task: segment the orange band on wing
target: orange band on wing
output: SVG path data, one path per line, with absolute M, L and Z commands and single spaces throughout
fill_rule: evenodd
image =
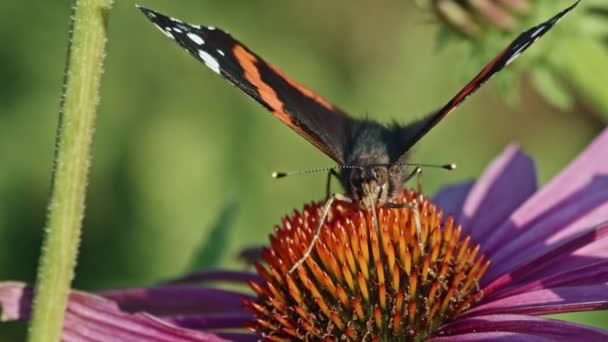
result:
M 479 81 L 488 74 L 500 59 L 507 52 L 508 48 L 504 50 L 489 63 L 471 82 L 455 96 L 451 103 L 454 105 L 458 104 L 461 101 L 473 91 L 480 86 Z
M 289 114 L 285 112 L 284 103 L 280 99 L 274 89 L 262 80 L 259 70 L 255 63 L 259 62 L 257 57 L 240 45 L 236 45 L 232 51 L 238 63 L 244 71 L 244 76 L 256 89 L 260 96 L 260 98 L 271 110 L 276 117 L 295 131 L 304 137 L 315 146 L 335 160 L 341 163 L 341 157 L 332 150 L 321 140 L 306 130 L 306 126 L 304 126 L 297 120 Z M 333 106 L 309 90 L 298 85 L 283 75 L 274 67 L 270 66 L 278 75 L 285 79 L 288 83 L 296 88 L 301 92 L 327 108 L 333 109 Z
M 335 107 L 329 102 L 325 99 L 319 95 L 312 91 L 299 84 L 285 75 L 280 69 L 273 65 L 268 65 L 272 70 L 279 75 L 288 83 L 299 91 L 304 95 L 310 98 L 324 107 L 330 110 L 334 111 Z
M 292 122 L 288 115 L 283 112 L 283 102 L 278 97 L 275 91 L 267 84 L 262 80 L 261 75 L 258 69 L 255 65 L 257 58 L 243 47 L 237 44 L 233 49 L 233 53 L 239 64 L 243 68 L 245 77 L 252 85 L 256 87 L 261 98 L 275 113 L 276 115 L 280 116 L 280 119 L 287 122 Z

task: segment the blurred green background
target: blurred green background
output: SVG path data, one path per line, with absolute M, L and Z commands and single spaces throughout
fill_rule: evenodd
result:
M 219 221 L 222 228 L 214 232 L 213 245 L 219 248 L 221 266 L 244 268 L 235 258 L 240 248 L 264 243 L 281 216 L 323 196 L 325 175 L 320 174 L 275 181 L 269 176 L 273 170 L 297 170 L 332 165 L 332 161 L 236 89 L 207 70 L 155 29 L 134 7 L 133 0 L 116 1 L 109 22 L 109 40 L 96 135 L 82 246 L 74 286 L 83 289 L 147 285 L 189 271 Z M 430 13 L 413 6 L 412 1 L 342 1 L 279 2 L 275 0 L 238 1 L 148 0 L 141 4 L 187 21 L 223 27 L 293 77 L 360 118 L 367 116 L 383 121 L 408 122 L 440 106 L 464 84 L 460 70 L 469 62 L 464 47 L 455 43 L 437 52 L 436 35 L 438 28 Z M 60 88 L 67 45 L 69 1 L 0 1 L 0 207 L 0 278 L 33 282 L 48 198 Z M 517 142 L 536 160 L 541 183 L 545 183 L 572 159 L 603 128 L 583 102 L 567 113 L 550 106 L 533 91 L 526 76 L 519 80 L 520 102 L 508 104 L 497 94 L 493 82 L 460 107 L 417 145 L 412 159 L 419 162 L 458 163 L 458 169 L 452 173 L 429 170 L 424 175 L 425 192 L 432 194 L 442 185 L 478 176 L 488 162 L 510 142 Z M 573 316 L 579 321 L 608 328 L 606 312 Z M 14 329 L 14 324 L 0 325 L 0 339 L 5 329 Z

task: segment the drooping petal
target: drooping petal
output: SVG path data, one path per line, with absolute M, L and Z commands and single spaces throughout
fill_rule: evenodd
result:
M 526 231 L 509 239 L 496 251 L 491 256 L 494 266 L 488 274 L 488 279 L 495 275 L 517 269 L 521 265 L 538 256 L 549 251 L 555 247 L 574 238 L 582 232 L 607 219 L 608 215 L 608 176 L 598 179 L 581 193 L 574 195 L 569 202 L 559 206 L 545 215 L 536 222 L 530 225 Z
M 440 337 L 435 337 L 427 340 L 427 342 L 553 342 L 556 340 L 531 334 L 508 332 L 480 332 L 482 333 L 473 332 L 471 333 L 460 334 Z
M 0 320 L 5 321 L 29 319 L 31 300 L 32 298 L 31 291 L 25 284 L 18 282 L 0 282 L 0 297 L 1 313 Z
M 131 341 L 135 342 L 144 341 L 160 342 L 181 341 L 198 341 L 223 342 L 228 340 L 211 333 L 185 329 L 167 323 L 153 316 L 143 313 L 128 313 L 120 310 L 114 302 L 95 295 L 77 291 L 71 291 L 64 323 L 63 341 L 72 342 L 107 341 Z M 0 304 L 2 308 L 2 320 L 29 320 L 32 290 L 24 284 L 13 282 L 0 283 Z
M 490 300 L 494 300 L 532 291 L 544 289 L 550 289 L 558 287 L 572 286 L 593 285 L 608 283 L 608 258 L 607 260 L 599 261 L 581 265 L 576 265 L 573 267 L 564 267 L 553 275 L 544 277 L 532 275 L 532 278 L 537 280 L 527 282 L 524 280 L 514 282 L 507 287 L 491 294 Z M 581 259 L 581 264 L 585 261 Z
M 239 342 L 258 342 L 260 341 L 260 337 L 254 334 L 248 333 L 244 333 L 224 332 L 217 333 L 217 335 L 221 337 L 230 341 Z
M 486 299 L 491 298 L 491 294 L 502 288 L 509 286 L 517 282 L 521 282 L 525 279 L 532 281 L 553 275 L 562 269 L 579 267 L 579 266 L 605 260 L 608 256 L 608 223 L 594 227 L 572 239 L 558 243 L 546 248 L 539 248 L 529 251 L 522 251 L 521 255 L 516 259 L 509 260 L 509 262 L 517 266 L 515 270 L 501 275 L 488 284 L 483 284 L 483 289 L 485 293 L 489 295 Z M 530 276 L 536 273 L 536 279 Z
M 481 244 L 494 229 L 505 221 L 511 213 L 533 194 L 537 188 L 535 167 L 533 161 L 515 145 L 510 145 L 488 166 L 467 197 L 462 210 L 463 214 L 457 222 L 463 226 L 463 233 L 471 233 L 472 239 Z
M 105 341 L 109 340 L 120 341 L 228 341 L 214 334 L 178 328 L 150 315 L 140 313 L 136 314 L 130 314 L 120 311 L 114 303 L 86 293 L 74 292 L 70 297 L 70 302 L 65 322 L 65 340 L 80 341 L 81 336 L 87 336 L 86 341 Z M 73 335 L 79 338 L 68 338 Z
M 434 197 L 434 201 L 439 208 L 442 208 L 445 214 L 451 215 L 455 218 L 456 222 L 460 222 L 459 220 L 462 215 L 463 204 L 474 184 L 474 181 L 466 181 L 466 182 L 449 185 L 441 188 L 439 192 Z
M 608 195 L 606 191 L 608 176 L 608 130 L 606 130 L 565 169 L 541 190 L 536 193 L 513 213 L 507 222 L 496 228 L 492 235 L 482 244 L 482 248 L 494 260 L 496 255 L 505 260 L 515 252 L 521 252 L 524 247 L 531 250 L 544 246 L 552 235 L 558 234 L 560 230 L 569 229 L 569 236 L 561 236 L 562 240 L 570 236 L 575 235 L 580 231 L 567 227 L 574 224 L 580 229 L 585 229 L 591 222 L 587 218 L 586 226 L 580 225 L 581 214 L 589 213 L 608 201 Z M 556 220 L 556 213 L 560 213 L 566 206 L 575 215 L 561 219 L 566 222 L 552 221 L 553 226 L 558 223 L 557 230 L 553 229 L 547 232 L 547 224 L 542 223 L 543 219 Z M 492 268 L 483 279 L 487 281 L 508 270 L 502 267 L 499 262 L 495 262 Z M 579 202 L 586 199 L 589 201 L 583 206 L 578 206 Z M 601 213 L 592 213 L 596 219 Z M 500 252 L 504 249 L 508 249 L 510 253 Z
M 115 290 L 109 290 L 99 291 L 98 294 L 114 301 L 119 305 L 121 309 L 130 312 L 141 311 L 145 311 L 155 315 L 164 316 L 170 316 L 178 314 L 196 314 L 230 312 L 243 312 L 241 301 L 244 299 L 252 300 L 256 298 L 246 294 L 230 291 L 212 288 L 207 288 L 199 286 L 181 285 L 170 285 L 147 288 L 135 288 Z
M 535 267 L 535 271 L 527 274 L 522 272 L 521 281 L 529 281 L 534 279 L 538 279 L 551 276 L 564 270 L 573 270 L 599 262 L 608 260 L 608 221 L 593 231 L 594 235 L 589 239 L 585 245 L 569 253 L 564 253 L 561 255 L 548 260 L 544 258 L 546 262 L 543 262 L 542 266 Z M 575 239 L 570 241 L 567 245 L 574 244 L 578 241 Z M 591 234 L 582 234 L 584 238 Z M 576 275 L 585 276 L 582 273 Z
M 436 335 L 437 337 L 448 336 L 455 337 L 446 341 L 460 341 L 457 337 L 460 335 L 467 335 L 473 333 L 479 334 L 495 332 L 524 334 L 535 336 L 542 340 L 543 339 L 570 341 L 587 341 L 591 342 L 608 340 L 608 331 L 568 322 L 552 319 L 521 315 L 498 314 L 492 315 L 480 316 L 460 319 L 449 323 L 443 326 Z M 477 341 L 469 335 L 465 341 Z M 431 341 L 445 341 L 447 339 L 436 338 Z M 524 336 L 520 336 L 522 341 L 527 341 Z
M 202 330 L 216 329 L 239 328 L 244 327 L 249 322 L 253 321 L 253 314 L 246 312 L 239 312 L 235 313 L 206 314 L 194 315 L 178 315 L 167 317 L 162 317 L 162 320 L 184 328 Z
M 531 291 L 491 301 L 477 306 L 465 312 L 463 316 L 468 317 L 493 314 L 515 314 L 538 315 L 595 310 L 608 309 L 608 283 L 596 285 L 563 287 Z

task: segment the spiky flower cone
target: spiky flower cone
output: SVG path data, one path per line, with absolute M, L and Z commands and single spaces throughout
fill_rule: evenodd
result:
M 257 269 L 266 282 L 250 284 L 258 296 L 258 300 L 246 302 L 247 308 L 253 312 L 256 318 L 249 328 L 270 340 L 283 341 L 295 339 L 323 340 L 421 340 L 429 336 L 441 324 L 453 318 L 483 296 L 476 284 L 491 263 L 482 256 L 478 256 L 479 246 L 463 235 L 450 216 L 444 219 L 443 212 L 426 198 L 418 204 L 422 229 L 421 239 L 424 250 L 420 251 L 412 211 L 408 209 L 379 208 L 378 213 L 380 231 L 375 230 L 370 211 L 364 210 L 353 204 L 339 202 L 333 208 L 310 257 L 293 273 L 287 273 L 291 266 L 302 256 L 314 233 L 322 204 L 313 204 L 283 220 L 282 227 L 275 227 L 275 234 L 271 238 L 271 247 L 262 252 L 266 265 L 257 264 Z M 412 202 L 420 194 L 404 191 L 398 202 Z

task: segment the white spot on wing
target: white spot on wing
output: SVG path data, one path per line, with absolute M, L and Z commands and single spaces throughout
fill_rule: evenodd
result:
M 216 28 L 212 26 L 208 26 L 207 29 L 211 31 L 214 31 Z
M 215 50 L 219 53 L 217 54 L 220 54 L 221 56 L 225 56 L 225 54 L 222 50 L 218 49 Z
M 220 74 L 220 70 L 218 61 L 216 59 L 206 52 L 202 50 L 199 50 L 198 53 L 199 56 L 210 69 L 215 72 L 215 73 Z
M 550 24 L 554 25 L 558 23 L 562 20 L 564 16 L 563 15 L 553 20 L 551 20 Z
M 203 39 L 200 36 L 190 32 L 190 33 L 187 34 L 188 38 L 191 40 L 195 43 L 199 45 L 203 45 L 205 43 Z
M 513 62 L 521 53 L 516 53 L 518 54 L 515 54 L 508 60 L 507 61 L 505 64 L 505 66 L 506 66 Z
M 172 39 L 174 39 L 174 36 L 169 32 L 170 28 L 166 28 L 166 29 L 162 27 L 155 24 L 156 27 L 168 37 Z
M 174 31 L 178 33 L 182 33 L 184 32 L 180 29 L 176 27 L 174 27 L 173 30 Z
M 531 37 L 534 38 L 545 29 L 545 26 L 542 26 L 539 28 L 531 34 Z
M 518 48 L 519 49 L 515 52 L 513 54 L 510 58 L 506 61 L 505 66 L 508 65 L 516 59 L 530 44 L 528 43 L 527 43 Z

